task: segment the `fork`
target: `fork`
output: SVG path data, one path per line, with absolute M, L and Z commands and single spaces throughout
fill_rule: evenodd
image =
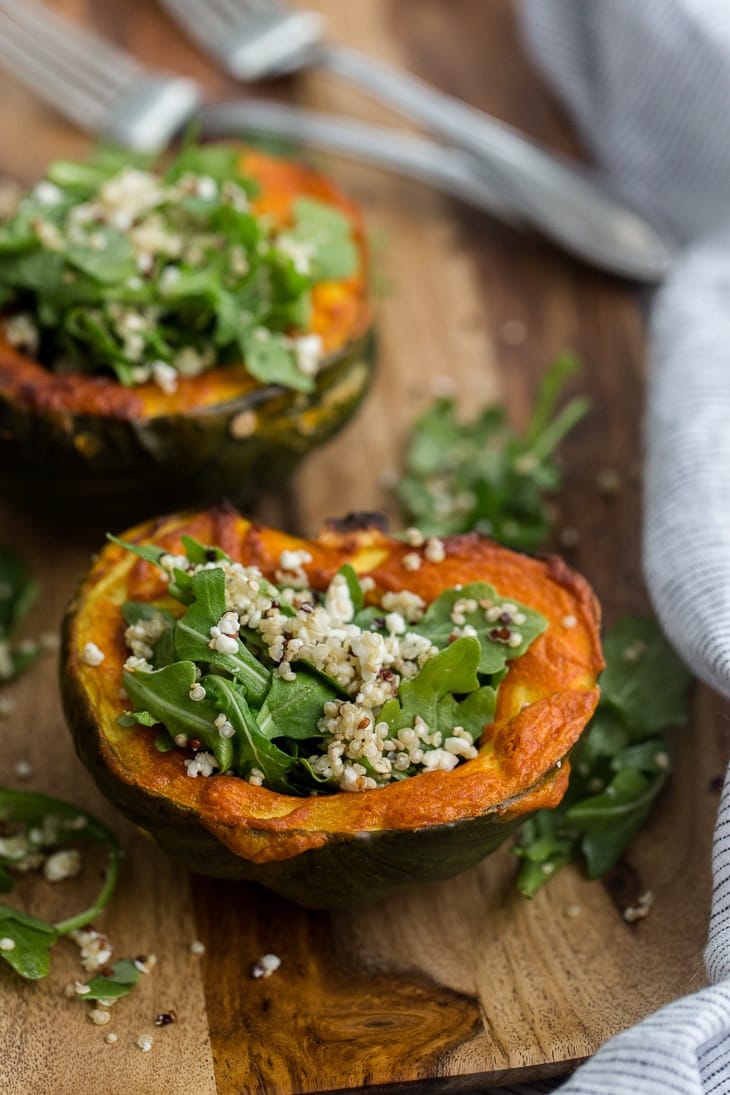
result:
M 600 187 L 586 171 L 552 154 L 511 127 L 407 74 L 348 48 L 326 44 L 322 39 L 324 19 L 310 11 L 290 11 L 276 0 L 160 0 L 167 11 L 234 76 L 246 80 L 256 80 L 317 63 L 358 86 L 472 154 L 474 172 L 487 171 L 491 190 L 497 185 L 515 213 L 573 253 L 609 270 L 620 271 L 627 266 L 652 267 L 662 276 L 676 245 L 660 235 L 654 228 Z
M 68 21 L 35 0 L 0 0 L 0 65 L 86 131 L 99 134 L 107 140 L 135 151 L 144 152 L 160 149 L 189 117 L 201 100 L 197 85 L 189 79 L 147 69 L 125 53 L 91 32 Z

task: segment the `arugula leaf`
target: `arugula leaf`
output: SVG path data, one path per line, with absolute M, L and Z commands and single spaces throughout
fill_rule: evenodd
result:
M 201 683 L 214 698 L 217 706 L 235 728 L 238 751 L 238 773 L 246 776 L 254 766 L 264 773 L 268 787 L 285 792 L 289 790 L 285 777 L 296 762 L 295 758 L 281 750 L 265 737 L 247 703 L 243 691 L 223 676 L 205 676 Z
M 654 800 L 665 783 L 667 773 L 663 770 L 650 779 L 633 767 L 622 767 L 601 794 L 580 800 L 567 810 L 566 821 L 577 828 L 581 834 L 580 847 L 585 858 L 589 877 L 596 878 L 610 870 L 647 820 Z
M 563 864 L 582 859 L 592 879 L 611 870 L 646 821 L 671 769 L 671 751 L 668 739 L 662 732 L 686 722 L 690 675 L 672 649 L 654 620 L 629 617 L 619 622 L 603 641 L 607 665 L 600 679 L 602 694 L 597 712 L 574 751 L 570 786 L 562 803 L 552 811 L 541 811 L 523 826 L 515 853 L 524 860 L 516 883 L 523 894 L 531 897 L 545 880 Z
M 86 983 L 91 990 L 82 997 L 86 1000 L 117 1000 L 128 994 L 138 982 L 140 977 L 140 972 L 132 959 L 123 958 L 113 963 L 108 974 L 101 974 L 92 978 Z
M 125 691 L 138 710 L 130 716 L 144 725 L 151 725 L 147 720 L 151 718 L 165 727 L 173 738 L 182 734 L 187 740 L 198 739 L 213 753 L 222 773 L 228 770 L 233 766 L 234 753 L 232 740 L 221 738 L 215 725 L 215 720 L 219 712 L 215 702 L 207 697 L 199 701 L 190 700 L 190 687 L 196 682 L 196 665 L 191 661 L 178 661 L 159 670 L 148 672 L 124 672 L 123 679 Z
M 263 328 L 258 328 L 246 333 L 243 339 L 243 351 L 247 371 L 262 383 L 281 385 L 306 393 L 313 391 L 315 387 L 315 378 L 306 375 L 297 368 L 295 355 L 284 336 L 269 332 Z
M 310 267 L 314 281 L 337 280 L 352 276 L 357 268 L 357 252 L 352 237 L 350 222 L 344 215 L 326 204 L 311 198 L 301 197 L 295 202 L 293 208 L 294 225 L 286 234 L 286 238 L 311 248 Z
M 459 639 L 438 654 L 427 660 L 416 677 L 401 683 L 398 696 L 386 702 L 381 709 L 379 720 L 388 723 L 391 732 L 413 725 L 416 716 L 420 716 L 428 726 L 433 728 L 437 726 L 439 702 L 451 693 L 461 694 L 474 692 L 480 687 L 477 674 L 481 653 L 479 641 L 471 636 Z
M 277 675 L 273 676 L 271 686 L 257 717 L 260 732 L 268 739 L 283 737 L 294 740 L 305 739 L 320 736 L 316 723 L 322 716 L 325 703 L 338 697 L 337 692 L 321 678 L 307 673 L 299 668 L 293 681 L 287 681 Z
M 651 619 L 626 618 L 620 621 L 604 641 L 604 652 L 608 666 L 601 677 L 602 702 L 618 712 L 632 737 L 655 733 L 670 725 L 682 725 L 687 717 L 684 697 L 692 678 L 690 673 L 676 655 L 668 642 Z M 674 666 L 670 676 L 667 672 L 667 665 Z
M 165 556 L 170 554 L 168 549 L 159 547 L 151 544 L 137 544 L 126 541 L 108 532 L 106 536 L 109 541 L 142 559 L 164 570 L 160 560 Z
M 101 284 L 113 286 L 118 282 L 124 282 L 138 273 L 131 244 L 123 234 L 110 228 L 102 228 L 94 231 L 94 244 L 69 243 L 65 253 L 68 263 Z
M 462 600 L 474 600 L 478 604 L 472 612 L 464 613 L 465 623 L 475 628 L 481 645 L 481 655 L 478 672 L 482 674 L 491 674 L 500 672 L 509 660 L 521 657 L 532 643 L 547 627 L 547 620 L 534 610 L 498 596 L 493 587 L 483 582 L 466 584 L 460 590 L 450 589 L 438 596 L 428 607 L 423 617 L 409 629 L 428 638 L 441 649 L 447 646 L 455 627 L 451 614 L 456 602 Z M 515 605 L 517 610 L 507 613 L 513 620 L 516 616 L 525 617 L 521 623 L 509 624 L 510 629 L 522 636 L 519 645 L 512 647 L 506 642 L 491 636 L 505 626 L 498 617 L 491 622 L 486 619 L 485 610 L 479 606 L 481 601 L 492 602 L 494 613 L 500 605 Z
M 216 546 L 209 547 L 202 544 L 193 538 L 187 535 L 182 535 L 181 540 L 186 556 L 190 562 L 196 565 L 203 565 L 215 561 L 220 561 L 231 562 L 230 556 L 220 548 Z
M 558 415 L 550 419 L 560 386 L 577 366 L 574 358 L 566 355 L 554 362 L 543 378 L 533 419 L 522 436 L 507 423 L 502 407 L 491 405 L 467 422 L 458 421 L 453 400 L 439 399 L 413 426 L 406 453 L 405 471 L 397 487 L 397 495 L 409 524 L 415 524 L 426 534 L 448 535 L 477 529 L 521 550 L 536 550 L 543 544 L 550 526 L 543 495 L 560 487 L 561 476 L 552 456 L 560 441 L 586 413 L 589 403 L 579 396 L 569 401 Z
M 11 940 L 14 945 L 13 949 L 0 949 L 0 957 L 23 977 L 30 980 L 36 980 L 46 976 L 50 967 L 50 950 L 59 937 L 57 929 L 52 925 L 4 904 L 0 904 L 0 937 Z
M 491 686 L 483 686 L 459 701 L 452 693 L 444 697 L 438 702 L 438 715 L 437 728 L 446 737 L 454 727 L 461 726 L 471 737 L 473 742 L 478 742 L 486 727 L 494 721 L 496 706 L 497 689 Z
M 220 568 L 198 571 L 192 578 L 192 586 L 195 599 L 175 625 L 174 637 L 175 649 L 179 658 L 217 666 L 231 673 L 243 686 L 250 701 L 257 706 L 263 702 L 271 683 L 271 674 L 246 648 L 239 638 L 237 653 L 226 654 L 210 648 L 211 630 L 225 613 L 225 574 Z

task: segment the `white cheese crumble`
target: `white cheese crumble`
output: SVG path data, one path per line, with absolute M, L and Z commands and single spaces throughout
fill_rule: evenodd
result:
M 81 656 L 84 663 L 91 667 L 97 667 L 105 660 L 105 655 L 95 643 L 91 642 L 87 642 L 84 647 Z
M 185 764 L 188 776 L 192 778 L 199 776 L 208 777 L 212 775 L 216 768 L 218 768 L 218 763 L 213 755 L 205 751 L 197 752 L 194 757 L 185 760 Z
M 271 953 L 267 953 L 260 957 L 251 967 L 251 976 L 256 979 L 267 978 L 280 968 L 281 964 L 281 960 L 278 955 Z
M 65 849 L 56 852 L 47 857 L 43 866 L 43 874 L 47 881 L 53 882 L 60 881 L 77 876 L 81 870 L 82 862 L 80 852 L 76 849 Z

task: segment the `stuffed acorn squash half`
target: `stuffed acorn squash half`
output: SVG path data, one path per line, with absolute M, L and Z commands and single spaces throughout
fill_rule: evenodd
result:
M 0 481 L 5 492 L 40 511 L 53 512 L 90 524 L 128 519 L 228 497 L 239 502 L 268 482 L 279 482 L 313 446 L 330 437 L 350 417 L 368 388 L 373 356 L 366 248 L 360 214 L 326 178 L 301 164 L 238 148 L 217 145 L 185 148 L 175 159 L 159 166 L 106 152 L 85 164 L 57 162 L 0 229 Z
M 528 558 L 475 533 L 408 544 L 388 536 L 371 516 L 330 523 L 313 542 L 255 525 L 227 507 L 152 521 L 107 544 L 97 556 L 66 615 L 61 668 L 65 712 L 80 756 L 110 799 L 193 872 L 256 881 L 306 906 L 329 907 L 377 898 L 404 884 L 449 877 L 480 861 L 534 810 L 558 804 L 568 784 L 570 751 L 595 708 L 601 659 L 596 602 L 586 582 L 556 558 Z

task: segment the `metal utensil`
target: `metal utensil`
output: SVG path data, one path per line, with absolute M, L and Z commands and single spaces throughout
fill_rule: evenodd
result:
M 526 219 L 507 201 L 498 183 L 466 152 L 392 129 L 358 122 L 339 116 L 326 115 L 257 100 L 239 100 L 203 106 L 200 126 L 205 136 L 216 137 L 253 134 L 280 137 L 366 161 L 435 187 L 507 222 L 524 227 Z M 647 227 L 648 245 L 643 248 L 616 249 L 609 261 L 604 254 L 598 257 L 577 246 L 573 250 L 596 265 L 612 273 L 651 283 L 661 281 L 675 254 L 673 243 Z
M 84 130 L 100 134 L 110 141 L 136 151 L 151 151 L 163 147 L 195 109 L 201 99 L 196 84 L 190 79 L 149 70 L 122 51 L 86 29 L 76 26 L 35 0 L 0 0 L 0 65 Z
M 161 0 L 164 6 L 204 48 L 237 77 L 251 81 L 315 63 L 348 80 L 471 153 L 514 210 L 529 223 L 572 252 L 604 268 L 621 272 L 633 266 L 634 276 L 655 278 L 665 273 L 674 252 L 673 244 L 660 236 L 654 228 L 606 192 L 585 171 L 553 155 L 512 128 L 411 76 L 355 51 L 322 42 L 323 20 L 313 12 L 291 11 L 274 0 Z

